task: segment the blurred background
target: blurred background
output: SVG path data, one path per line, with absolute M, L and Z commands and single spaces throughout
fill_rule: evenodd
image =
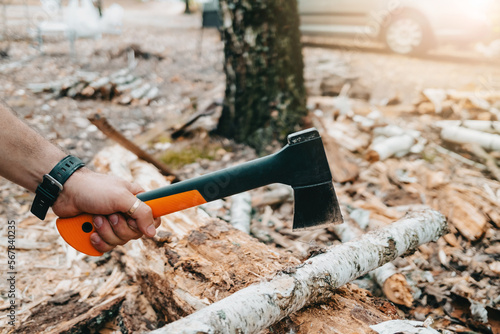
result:
M 170 168 L 179 179 L 186 179 L 248 160 L 277 150 L 290 132 L 315 125 L 322 134 L 348 231 L 364 232 L 390 224 L 413 208 L 430 207 L 443 213 L 450 222 L 451 232 L 446 238 L 420 248 L 414 255 L 395 261 L 393 270 L 402 276 L 404 289 L 392 292 L 399 316 L 421 321 L 432 316 L 442 333 L 500 333 L 500 257 L 500 169 L 500 0 L 280 0 L 258 1 L 214 0 L 120 0 L 4 0 L 0 2 L 0 97 L 28 124 L 69 153 L 91 164 L 97 153 L 107 157 L 112 135 L 98 126 L 106 121 L 119 133 Z M 0 177 L 0 221 L 14 219 L 19 222 L 19 237 L 27 246 L 19 252 L 20 264 L 33 270 L 19 271 L 20 318 L 25 333 L 33 333 L 35 323 L 50 328 L 60 320 L 39 321 L 33 308 L 71 288 L 97 300 L 99 286 L 114 288 L 135 284 L 125 280 L 117 254 L 126 248 L 96 261 L 70 252 L 53 227 L 55 216 L 41 224 L 28 213 L 34 195 Z M 263 243 L 303 260 L 319 250 L 353 237 L 335 228 L 301 232 L 291 231 L 293 207 L 289 189 L 276 187 L 255 191 L 246 231 Z M 202 208 L 209 215 L 230 222 L 231 199 Z M 356 283 L 377 295 L 392 298 L 369 274 Z M 8 300 L 2 292 L 0 303 L 0 324 L 4 324 Z M 107 319 L 110 329 L 101 333 L 119 333 L 115 315 Z M 161 325 L 153 311 L 147 330 Z M 0 223 L 0 236 L 6 237 L 6 228 Z M 109 283 L 110 271 L 119 278 Z M 55 313 L 47 306 L 45 314 Z M 272 200 L 262 200 L 271 193 Z

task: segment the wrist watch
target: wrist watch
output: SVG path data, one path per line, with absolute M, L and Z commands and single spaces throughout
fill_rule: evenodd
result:
M 63 189 L 63 185 L 67 180 L 75 171 L 84 166 L 84 163 L 79 158 L 69 155 L 68 155 L 59 162 L 49 173 L 44 175 L 42 183 L 39 184 L 36 190 L 36 194 L 30 211 L 37 217 L 42 220 L 44 220 L 49 207 L 53 205 L 57 199 L 58 196 Z

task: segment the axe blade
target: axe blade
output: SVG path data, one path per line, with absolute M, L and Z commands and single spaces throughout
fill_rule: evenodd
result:
M 293 230 L 299 230 L 319 228 L 334 224 L 339 224 L 343 222 L 343 219 L 332 181 L 324 183 L 301 187 L 294 187 L 294 211 Z

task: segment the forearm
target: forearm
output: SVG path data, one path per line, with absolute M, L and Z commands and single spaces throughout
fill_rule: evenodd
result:
M 0 175 L 16 183 L 33 192 L 42 181 L 43 175 L 49 173 L 51 170 L 65 155 L 63 151 L 45 139 L 35 131 L 18 119 L 8 107 L 0 101 L 0 155 L 1 159 L 0 166 Z
M 50 203 L 55 214 L 60 217 L 73 217 L 81 213 L 89 213 L 94 215 L 94 226 L 97 233 L 91 233 L 91 243 L 96 249 L 102 252 L 107 252 L 117 245 L 121 245 L 132 239 L 136 239 L 144 235 L 151 237 L 155 236 L 155 229 L 160 223 L 159 219 L 154 220 L 151 208 L 144 204 L 140 205 L 133 214 L 125 215 L 137 200 L 136 195 L 144 190 L 141 187 L 118 178 L 103 174 L 96 173 L 84 168 L 80 168 L 68 178 L 54 203 Z M 43 175 L 48 174 L 66 154 L 17 118 L 9 108 L 0 101 L 0 175 L 34 192 L 43 179 Z

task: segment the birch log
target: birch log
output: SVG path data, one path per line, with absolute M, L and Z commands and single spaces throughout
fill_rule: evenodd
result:
M 430 210 L 423 210 L 410 213 L 396 223 L 383 229 L 365 234 L 360 238 L 347 243 L 329 248 L 326 252 L 310 259 L 293 269 L 278 274 L 269 281 L 252 285 L 233 294 L 184 318 L 152 332 L 156 334 L 169 333 L 193 334 L 198 333 L 257 333 L 296 311 L 309 304 L 323 301 L 331 297 L 336 289 L 356 278 L 400 256 L 416 249 L 419 245 L 436 240 L 447 232 L 446 220 L 440 213 Z
M 415 143 L 415 139 L 410 135 L 405 134 L 405 135 L 391 137 L 373 144 L 368 151 L 366 156 L 367 160 L 371 162 L 382 161 L 392 156 L 403 152 L 408 153 L 411 148 Z
M 492 134 L 465 128 L 461 127 L 446 127 L 441 130 L 441 138 L 447 141 L 459 144 L 477 144 L 484 148 L 484 149 L 497 151 L 500 150 L 500 135 Z
M 396 304 L 411 307 L 413 300 L 413 296 L 411 292 L 411 288 L 406 279 L 405 276 L 398 272 L 397 268 L 391 263 L 387 263 L 373 270 L 370 274 L 371 278 L 381 287 L 383 292 L 387 299 Z M 346 220 L 343 224 L 337 225 L 330 227 L 332 231 L 336 234 L 343 243 L 350 241 L 355 238 L 361 236 L 364 232 L 358 225 L 350 220 Z
M 443 128 L 452 127 L 464 127 L 470 129 L 489 133 L 493 133 L 500 134 L 500 121 L 472 120 L 463 120 L 465 121 L 457 120 L 444 120 L 442 121 L 436 122 L 436 126 Z

